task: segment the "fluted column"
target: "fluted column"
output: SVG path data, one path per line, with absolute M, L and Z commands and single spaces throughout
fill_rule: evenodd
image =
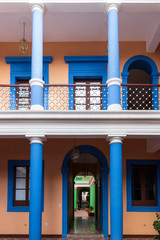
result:
M 108 16 L 108 78 L 107 82 L 108 90 L 108 110 L 121 110 L 121 97 L 120 90 L 121 82 L 122 82 L 120 78 L 119 53 L 119 47 L 118 18 L 118 11 L 119 5 L 115 4 L 110 4 L 109 6 L 107 5 L 106 9 Z
M 32 11 L 32 63 L 31 78 L 30 82 L 31 90 L 31 110 L 43 110 L 43 87 L 44 83 L 43 78 L 43 18 L 44 6 L 45 5 L 41 4 L 36 3 L 38 4 L 33 4 L 31 5 Z

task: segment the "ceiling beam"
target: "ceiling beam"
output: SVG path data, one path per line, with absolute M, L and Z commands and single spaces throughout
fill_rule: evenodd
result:
M 160 41 L 160 19 L 158 19 L 157 23 L 153 25 L 155 26 L 153 29 L 152 34 L 151 32 L 149 38 L 146 42 L 146 51 L 152 53 L 150 52 L 155 52 L 155 51 L 157 48 Z
M 154 153 L 158 151 L 159 149 L 160 151 L 160 139 L 147 139 L 147 152 L 150 153 Z

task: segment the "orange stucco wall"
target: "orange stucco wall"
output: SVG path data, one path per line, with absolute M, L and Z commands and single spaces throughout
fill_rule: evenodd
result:
M 53 140 L 49 139 L 44 145 L 45 174 L 44 187 L 44 209 L 42 221 L 42 230 L 44 234 L 61 234 L 62 212 L 62 183 L 61 168 L 64 157 L 69 150 L 74 146 L 74 141 L 71 139 L 55 139 Z M 29 213 L 23 213 L 7 212 L 7 194 L 8 174 L 7 165 L 9 159 L 18 160 L 29 159 L 29 149 L 30 149 L 28 140 L 8 139 L 0 139 L 0 212 L 0 234 L 28 234 Z M 148 154 L 146 150 L 146 140 L 124 140 L 123 149 L 123 195 L 124 229 L 124 234 L 154 234 L 152 223 L 155 218 L 155 213 L 150 212 L 138 212 L 140 213 L 126 211 L 126 159 L 160 159 L 160 153 Z M 85 43 L 44 43 L 44 56 L 53 56 L 53 62 L 49 67 L 49 83 L 68 83 L 68 66 L 64 61 L 64 56 L 72 56 L 103 55 L 107 55 L 104 42 L 89 42 Z M 131 57 L 138 55 L 145 55 L 151 57 L 155 62 L 160 72 L 160 48 L 153 54 L 146 54 L 145 42 L 122 42 L 120 45 L 120 71 L 122 72 L 125 62 Z M 18 50 L 18 43 L 0 43 L 0 72 L 1 74 L 0 83 L 10 83 L 10 65 L 5 63 L 4 56 L 21 56 Z M 101 150 L 106 156 L 109 164 L 109 145 L 105 140 L 99 139 L 79 139 L 77 141 L 77 145 L 85 144 L 95 146 Z M 28 55 L 29 57 L 31 54 L 31 45 Z
M 62 212 L 62 181 L 61 168 L 63 160 L 66 154 L 74 145 L 73 139 L 55 139 L 53 140 L 49 139 L 44 145 L 44 151 L 43 158 L 45 162 L 44 172 L 44 211 L 42 215 L 42 228 L 43 234 L 61 234 Z M 28 213 L 18 212 L 7 212 L 7 195 L 8 173 L 8 160 L 25 160 L 29 159 L 29 154 L 30 148 L 28 140 L 16 139 L 18 140 L 0 139 L 0 150 L 1 154 L 0 159 L 0 228 L 0 234 L 28 234 L 29 215 Z M 123 203 L 124 221 L 123 219 L 124 227 L 124 234 L 154 234 L 153 226 L 152 225 L 155 218 L 155 213 L 151 212 L 138 212 L 140 213 L 126 211 L 126 159 L 160 159 L 160 153 L 150 154 L 146 152 L 146 140 L 136 140 L 124 140 L 123 147 Z M 85 145 L 85 144 L 94 146 L 101 150 L 106 156 L 109 165 L 109 143 L 104 140 L 84 139 L 77 140 L 77 145 Z M 110 219 L 109 224 L 110 226 Z
M 67 43 L 44 43 L 44 56 L 53 56 L 53 63 L 49 67 L 49 83 L 68 83 L 68 64 L 65 64 L 64 60 L 64 56 L 87 56 L 104 55 L 108 55 L 105 46 L 105 42 L 95 42 L 73 43 Z M 160 46 L 155 53 L 146 53 L 146 47 L 145 42 L 120 42 L 120 72 L 123 72 L 123 67 L 126 61 L 130 58 L 136 55 L 145 55 L 153 59 L 157 65 L 160 72 L 160 60 L 159 62 L 160 54 Z M 0 43 L 0 70 L 1 74 L 0 83 L 10 83 L 10 65 L 6 64 L 4 57 L 7 56 L 23 56 L 18 49 L 18 43 Z M 24 56 L 31 56 L 31 45 L 30 43 L 28 54 Z

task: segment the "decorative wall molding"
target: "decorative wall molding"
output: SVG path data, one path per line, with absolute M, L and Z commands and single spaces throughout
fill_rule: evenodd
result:
M 153 138 L 153 136 L 160 136 L 160 111 L 139 111 L 116 111 L 112 112 L 108 111 L 81 111 L 77 112 L 73 111 L 11 111 L 0 111 L 0 137 L 3 138 L 11 138 L 22 138 L 28 135 L 34 136 L 37 135 L 44 135 L 48 138 L 73 138 L 76 136 L 89 138 L 106 138 L 108 135 L 121 136 L 127 135 L 127 138 Z

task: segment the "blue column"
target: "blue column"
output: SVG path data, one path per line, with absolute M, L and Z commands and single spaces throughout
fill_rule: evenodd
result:
M 63 205 L 62 206 L 62 238 L 67 238 L 68 228 L 68 176 L 69 168 L 63 168 L 61 169 L 62 173 L 62 201 Z
M 123 240 L 123 204 L 122 185 L 122 142 L 120 137 L 112 137 L 110 141 L 110 212 L 111 232 L 111 240 Z
M 30 163 L 30 204 L 29 223 L 29 240 L 41 240 L 41 234 L 42 214 L 42 154 L 43 156 L 42 150 L 43 152 L 42 142 L 41 138 L 38 138 L 34 137 L 30 139 L 31 141 Z
M 119 45 L 118 26 L 118 5 L 114 4 L 112 4 L 107 7 L 108 17 L 108 78 L 107 82 L 108 88 L 108 110 L 121 110 L 121 98 L 120 89 L 121 81 L 120 76 L 119 57 Z
M 43 61 L 43 12 L 44 8 L 43 5 L 39 4 L 33 4 L 32 9 L 32 68 L 30 84 L 31 86 L 31 110 L 43 110 Z

